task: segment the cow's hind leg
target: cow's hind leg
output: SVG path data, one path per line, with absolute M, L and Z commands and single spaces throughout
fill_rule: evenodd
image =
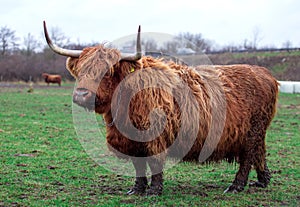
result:
M 255 155 L 255 162 L 254 166 L 256 170 L 257 174 L 257 177 L 258 181 L 250 183 L 250 186 L 253 186 L 265 188 L 269 184 L 271 177 L 270 171 L 269 170 L 267 166 L 265 155 L 266 155 L 265 145 L 264 138 L 263 140 L 262 138 L 261 143 L 256 143 L 258 144 L 256 148 L 257 148 L 257 151 Z M 264 132 L 262 136 L 265 137 L 265 133 Z
M 225 193 L 231 192 L 233 193 L 237 193 L 243 191 L 245 186 L 247 183 L 249 173 L 251 169 L 251 164 L 247 158 L 243 157 L 241 157 L 239 170 L 237 173 L 235 178 L 233 182 L 224 192 Z
M 260 167 L 256 167 L 257 177 L 258 181 L 252 182 L 248 185 L 250 186 L 259 187 L 265 188 L 269 184 L 271 177 L 271 175 L 266 163 L 265 161 L 264 167 L 262 170 Z
M 145 193 L 148 186 L 147 182 L 146 171 L 146 160 L 142 158 L 132 158 L 132 161 L 136 171 L 136 176 L 135 185 L 126 193 L 129 195 L 141 195 Z
M 249 173 L 251 169 L 254 162 L 255 148 L 254 148 L 257 137 L 256 130 L 252 130 L 254 129 L 253 128 L 248 132 L 246 137 L 244 137 L 244 142 L 241 146 L 241 150 L 239 154 L 239 160 L 240 166 L 238 171 L 233 182 L 224 192 L 225 193 L 229 192 L 236 193 L 243 191 L 246 184 L 247 184 Z
M 255 140 L 256 140 L 253 147 L 255 148 L 254 161 L 253 159 L 255 169 L 257 173 L 257 177 L 258 181 L 250 183 L 250 186 L 262 187 L 265 188 L 269 184 L 271 177 L 271 175 L 266 162 L 266 149 L 265 142 L 266 130 L 270 122 L 270 118 L 267 116 L 261 116 L 264 117 L 256 121 L 256 125 L 254 126 L 258 126 L 256 129 L 255 134 L 257 135 Z
M 226 189 L 225 192 L 238 192 L 242 191 L 247 183 L 249 173 L 253 164 L 257 173 L 258 181 L 251 184 L 260 187 L 266 187 L 270 180 L 270 173 L 267 167 L 265 159 L 265 139 L 267 126 L 269 125 L 269 121 L 268 117 L 261 113 L 257 113 L 252 117 L 251 122 L 251 128 L 247 134 L 244 141 L 243 145 L 243 149 L 240 154 L 240 168 L 233 182 L 233 184 Z

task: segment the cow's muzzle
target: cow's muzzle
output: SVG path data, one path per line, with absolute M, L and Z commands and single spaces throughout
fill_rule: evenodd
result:
M 95 94 L 87 89 L 83 88 L 78 88 L 74 90 L 73 97 L 73 102 L 85 108 L 92 110 L 95 108 Z

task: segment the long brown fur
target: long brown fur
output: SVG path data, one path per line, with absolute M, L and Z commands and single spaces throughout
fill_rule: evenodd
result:
M 69 58 L 67 62 L 67 68 L 79 82 L 78 87 L 87 89 L 96 94 L 96 100 L 95 111 L 103 115 L 107 124 L 107 139 L 108 147 L 113 151 L 136 157 L 145 157 L 155 155 L 164 152 L 168 155 L 168 149 L 174 142 L 179 131 L 183 130 L 184 136 L 175 147 L 174 153 L 170 152 L 170 156 L 176 155 L 175 150 L 179 152 L 186 149 L 185 143 L 190 141 L 189 135 L 195 128 L 194 123 L 199 123 L 199 128 L 196 139 L 188 153 L 182 159 L 186 161 L 197 161 L 201 150 L 208 135 L 213 120 L 221 120 L 224 107 L 219 107 L 226 105 L 226 116 L 224 128 L 217 146 L 210 157 L 205 161 L 217 161 L 221 160 L 236 161 L 240 163 L 240 168 L 233 183 L 226 191 L 241 191 L 246 184 L 251 165 L 255 168 L 258 174 L 258 184 L 264 187 L 269 183 L 270 177 L 265 160 L 266 153 L 265 140 L 266 131 L 275 114 L 278 91 L 278 84 L 267 69 L 262 67 L 249 65 L 205 66 L 189 67 L 149 57 L 143 57 L 138 61 L 119 61 L 120 55 L 118 51 L 113 49 L 107 49 L 101 46 L 85 49 L 79 58 Z M 162 133 L 152 141 L 142 142 L 130 140 L 116 128 L 115 124 L 111 125 L 115 121 L 112 116 L 111 103 L 115 107 L 119 107 L 117 117 L 122 121 L 124 128 L 132 123 L 137 130 L 146 130 L 151 128 L 149 113 L 158 108 L 164 111 L 166 115 L 166 124 Z M 117 105 L 119 101 L 113 101 L 112 99 L 117 87 L 123 80 L 126 88 L 142 87 L 141 90 L 132 97 L 129 107 L 128 119 L 123 118 L 127 110 Z M 187 84 L 196 102 L 186 102 L 187 94 L 180 90 L 173 91 L 176 96 L 185 107 L 192 108 L 192 104 L 196 104 L 199 110 L 197 114 L 190 113 L 183 115 L 177 101 L 168 91 L 171 91 L 174 85 L 179 85 L 182 81 Z M 162 190 L 162 174 L 158 176 L 152 175 L 151 193 L 160 194 Z M 145 178 L 137 178 L 136 184 L 131 192 L 141 193 L 145 191 Z M 142 85 L 152 84 L 158 80 L 164 84 L 162 88 L 143 88 Z M 180 124 L 184 122 L 189 124 L 182 129 Z M 165 158 L 163 157 L 156 162 L 163 164 Z M 143 71 L 147 72 L 147 76 L 138 74 Z M 136 78 L 129 78 L 136 72 Z M 139 141 L 145 141 L 143 137 L 139 137 Z M 124 157 L 120 153 L 116 153 L 119 157 Z M 134 164 L 138 172 L 138 164 Z M 152 171 L 151 160 L 149 164 Z M 223 95 L 226 100 L 221 100 Z M 159 120 L 160 116 L 155 118 Z

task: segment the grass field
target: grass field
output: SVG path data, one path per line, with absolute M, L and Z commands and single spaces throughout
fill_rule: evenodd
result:
M 72 86 L 61 88 L 53 86 L 48 88 L 35 88 L 33 93 L 27 93 L 27 88 L 0 88 L 0 206 L 300 206 L 300 94 L 280 94 L 278 113 L 267 134 L 267 158 L 272 177 L 270 185 L 265 189 L 245 187 L 245 191 L 238 194 L 223 194 L 224 190 L 230 185 L 239 166 L 223 162 L 219 164 L 200 165 L 188 163 L 182 163 L 166 171 L 164 181 L 165 187 L 162 197 L 125 196 L 126 192 L 134 182 L 134 178 L 117 175 L 96 164 L 85 152 L 76 135 L 73 124 L 72 113 Z M 252 171 L 248 180 L 256 180 L 256 173 Z

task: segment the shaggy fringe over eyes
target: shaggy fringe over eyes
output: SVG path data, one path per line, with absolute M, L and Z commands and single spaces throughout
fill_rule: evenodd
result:
M 100 45 L 90 50 L 87 53 L 82 56 L 82 59 L 87 61 L 81 61 L 81 65 L 78 65 L 78 68 L 82 68 L 84 70 L 80 71 L 80 76 L 83 78 L 93 79 L 96 80 L 104 75 L 104 73 L 107 73 L 111 75 L 113 74 L 113 67 L 119 60 L 121 56 L 120 55 L 119 51 L 115 49 L 106 48 L 102 45 Z
M 105 48 L 102 44 L 97 46 L 84 49 L 80 57 L 81 58 L 68 58 L 67 63 L 67 68 L 71 73 L 74 77 L 82 79 L 91 79 L 96 80 L 98 79 L 107 73 L 111 76 L 114 72 L 113 66 L 119 61 L 121 57 L 120 53 L 117 49 Z

